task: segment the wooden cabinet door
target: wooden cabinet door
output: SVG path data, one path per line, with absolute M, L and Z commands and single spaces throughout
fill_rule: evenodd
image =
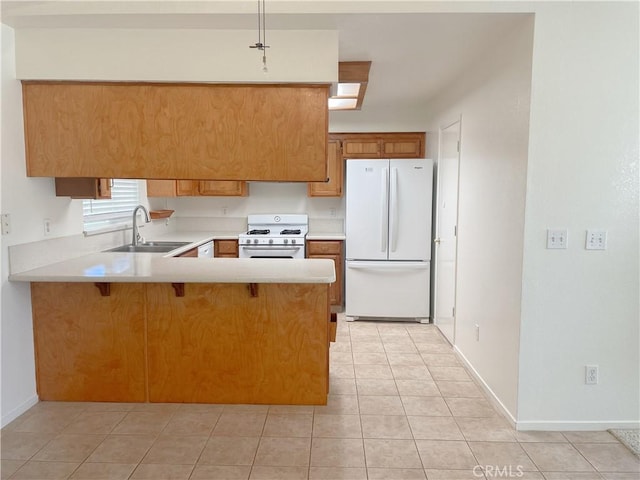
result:
M 342 156 L 340 142 L 336 140 L 329 140 L 327 151 L 328 182 L 313 182 L 308 184 L 308 196 L 313 197 L 341 197 L 343 193 L 344 162 Z
M 214 258 L 238 258 L 238 240 L 228 240 L 214 240 Z
M 111 195 L 111 191 L 112 179 L 101 178 L 97 180 L 97 199 L 111 199 L 112 193 Z
M 328 382 L 328 296 L 326 284 L 304 284 L 270 283 L 257 285 L 257 296 L 252 296 L 248 285 L 235 283 L 217 284 L 185 284 L 185 297 L 176 297 L 171 284 L 147 284 L 147 322 L 149 398 L 150 402 L 169 402 L 319 405 L 326 401 Z
M 75 199 L 111 199 L 111 179 L 101 178 L 55 178 L 55 184 L 56 196 L 69 197 Z
M 194 248 L 182 253 L 182 254 L 177 255 L 177 257 L 198 257 L 198 247 Z
M 154 180 L 146 180 L 147 192 L 147 197 L 174 197 L 177 195 L 176 188 L 176 180 Z
M 344 159 L 355 158 L 364 158 L 368 159 L 381 158 L 424 158 L 425 154 L 425 140 L 426 134 L 423 132 L 380 132 L 376 133 L 334 133 L 330 134 L 330 139 L 342 140 L 342 155 Z
M 381 141 L 376 138 L 372 138 L 368 139 L 345 139 L 342 146 L 344 158 L 379 158 L 381 155 Z
M 343 249 L 343 241 L 330 241 L 312 240 L 307 242 L 307 258 L 319 258 L 330 259 L 334 261 L 336 277 L 336 281 L 330 285 L 330 305 L 342 305 L 343 299 L 343 278 L 344 274 L 343 264 L 344 260 L 342 251 Z
M 409 137 L 407 138 L 398 138 L 383 140 L 383 148 L 382 157 L 387 158 L 420 158 L 425 154 L 421 153 L 424 151 L 422 144 L 421 138 L 417 137 Z
M 31 288 L 36 368 L 37 389 L 40 400 L 73 401 L 145 402 L 146 398 L 145 369 L 145 283 L 111 283 L 109 296 L 103 296 L 93 283 L 41 283 L 33 282 Z
M 198 182 L 190 180 L 176 180 L 176 192 L 177 196 L 198 196 Z
M 198 194 L 201 196 L 248 196 L 248 186 L 247 182 L 241 181 L 200 181 L 198 184 Z

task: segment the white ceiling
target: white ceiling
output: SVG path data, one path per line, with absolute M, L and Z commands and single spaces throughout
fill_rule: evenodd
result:
M 518 13 L 391 13 L 359 13 L 340 13 L 340 2 L 293 2 L 266 0 L 267 18 L 267 38 L 269 29 L 330 29 L 339 31 L 339 57 L 341 61 L 372 60 L 369 83 L 364 106 L 377 109 L 426 102 L 459 76 L 488 49 L 509 31 L 519 25 L 525 14 Z M 144 28 L 257 29 L 257 1 L 163 2 L 112 2 L 70 1 L 62 2 L 2 1 L 2 22 L 16 28 L 41 27 Z M 313 8 L 317 11 L 299 13 Z

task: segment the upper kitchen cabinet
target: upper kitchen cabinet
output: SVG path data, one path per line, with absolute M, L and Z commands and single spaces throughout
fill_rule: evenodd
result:
M 197 179 L 202 180 L 323 181 L 327 180 L 328 85 L 273 85 L 171 84 L 54 82 L 25 81 L 23 87 L 27 172 L 29 176 L 113 178 Z
M 343 193 L 343 179 L 344 163 L 342 158 L 340 141 L 331 139 L 328 143 L 327 156 L 328 178 L 326 182 L 314 182 L 308 184 L 308 196 L 313 197 L 340 197 Z
M 75 199 L 111 199 L 111 192 L 112 180 L 105 178 L 55 178 L 55 188 L 56 196 L 69 197 Z
M 249 191 L 247 182 L 241 181 L 204 181 L 182 180 L 147 180 L 147 197 L 154 197 L 198 196 L 248 196 Z
M 425 152 L 425 132 L 410 132 L 408 133 L 350 133 L 340 134 L 342 140 L 343 158 L 364 158 L 368 159 L 379 158 L 424 158 Z

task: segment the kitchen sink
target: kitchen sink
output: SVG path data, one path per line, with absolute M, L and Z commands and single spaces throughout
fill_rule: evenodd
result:
M 106 250 L 106 252 L 126 252 L 139 253 L 143 252 L 152 253 L 165 253 L 171 251 L 189 244 L 191 242 L 166 242 L 159 241 L 155 242 L 144 242 L 134 246 L 134 245 L 129 244 Z

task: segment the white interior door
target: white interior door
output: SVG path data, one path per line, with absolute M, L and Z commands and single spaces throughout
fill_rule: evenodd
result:
M 461 131 L 461 119 L 439 129 L 439 153 L 437 173 L 437 188 L 435 249 L 434 314 L 434 322 L 453 345 L 455 338 L 456 258 L 457 244 L 458 190 L 458 179 Z

